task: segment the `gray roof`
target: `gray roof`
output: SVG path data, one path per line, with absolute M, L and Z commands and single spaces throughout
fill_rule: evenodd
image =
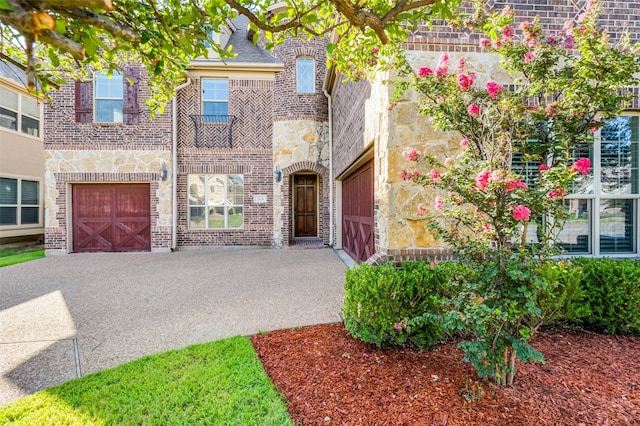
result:
M 16 84 L 26 85 L 26 79 L 27 81 L 26 74 L 22 70 L 10 63 L 4 61 L 0 61 L 0 77 L 10 80 L 13 80 Z
M 231 36 L 227 45 L 233 46 L 232 51 L 238 55 L 232 58 L 225 58 L 225 62 L 230 63 L 254 63 L 277 64 L 282 62 L 273 57 L 262 48 L 254 44 L 251 40 L 247 39 L 247 31 L 249 23 L 248 18 L 243 15 L 239 15 L 231 21 L 237 29 Z

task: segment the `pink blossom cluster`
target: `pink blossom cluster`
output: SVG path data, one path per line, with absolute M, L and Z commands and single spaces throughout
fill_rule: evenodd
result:
M 444 200 L 442 197 L 436 196 L 434 199 L 434 206 L 436 210 L 441 210 L 444 206 Z
M 420 67 L 418 73 L 418 77 L 422 78 L 433 74 L 433 70 L 431 68 L 425 67 Z
M 529 221 L 531 213 L 530 209 L 523 205 L 519 205 L 514 208 L 513 215 L 514 219 L 518 221 Z
M 588 174 L 590 170 L 591 163 L 589 159 L 590 158 L 580 158 L 575 161 L 575 163 L 571 166 L 570 170 L 573 172 L 579 172 L 584 175 Z
M 537 168 L 539 172 L 545 171 L 550 169 L 549 165 L 548 165 L 545 163 L 541 163 Z
M 528 187 L 526 183 L 521 181 L 522 180 L 517 180 L 515 181 L 509 181 L 505 190 L 506 194 L 507 193 L 514 190 L 518 188 L 525 189 L 529 188 Z
M 419 217 L 423 216 L 429 209 L 421 203 L 419 203 L 418 206 L 416 214 Z
M 471 103 L 467 109 L 468 114 L 471 116 L 476 116 L 480 114 L 481 110 L 480 106 L 474 103 Z
M 469 89 L 473 83 L 473 78 L 467 75 L 463 74 L 459 74 L 457 77 L 457 82 L 460 88 L 460 90 L 464 92 L 469 90 Z
M 422 154 L 420 151 L 412 147 L 409 147 L 404 150 L 402 154 L 409 161 L 417 161 L 420 157 Z
M 432 169 L 430 172 L 430 176 L 433 181 L 436 182 L 440 181 L 441 180 L 441 176 L 440 172 L 436 169 Z
M 493 81 L 489 81 L 486 86 L 487 91 L 489 95 L 492 100 L 495 100 L 498 94 L 503 90 L 503 86 Z
M 489 181 L 490 177 L 490 173 L 488 170 L 484 170 L 479 173 L 478 174 L 475 179 L 475 186 L 479 189 L 484 190 L 487 188 Z
M 460 146 L 464 148 L 468 147 L 469 143 L 470 142 L 466 139 L 462 139 L 460 143 Z
M 411 171 L 404 171 L 406 170 L 401 171 L 400 176 L 403 181 L 412 180 L 419 178 L 421 175 L 420 171 L 416 169 L 415 169 Z
M 567 193 L 565 188 L 558 188 L 549 192 L 548 197 L 552 199 L 556 199 L 563 198 L 565 197 Z
M 448 75 L 449 61 L 449 57 L 447 53 L 445 52 L 441 56 L 438 64 L 435 71 L 435 76 L 438 77 L 447 77 Z

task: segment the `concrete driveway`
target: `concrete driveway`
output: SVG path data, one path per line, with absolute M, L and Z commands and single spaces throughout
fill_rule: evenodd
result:
M 0 268 L 0 406 L 23 396 L 85 374 L 112 367 L 146 355 L 236 335 L 249 335 L 262 331 L 340 321 L 346 265 L 332 249 L 294 250 L 276 250 L 264 248 L 219 248 L 215 249 L 181 251 L 173 253 L 77 254 L 50 257 L 22 264 Z

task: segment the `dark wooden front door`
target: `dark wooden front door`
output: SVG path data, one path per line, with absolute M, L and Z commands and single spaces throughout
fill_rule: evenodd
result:
M 294 180 L 294 237 L 317 237 L 317 187 L 316 182 L 318 178 L 314 175 L 295 175 Z
M 151 246 L 150 219 L 150 189 L 148 184 L 75 184 L 72 188 L 73 252 L 111 252 L 150 251 Z
M 373 186 L 374 180 L 373 161 L 369 161 L 344 180 L 342 187 L 342 207 L 343 211 L 342 224 L 343 249 L 356 261 L 363 262 L 373 255 L 375 250 L 374 237 L 374 207 Z

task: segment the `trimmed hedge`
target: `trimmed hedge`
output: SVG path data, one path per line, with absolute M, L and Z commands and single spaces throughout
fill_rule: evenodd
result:
M 436 265 L 420 261 L 402 263 L 401 268 L 397 269 L 391 263 L 377 266 L 362 264 L 348 270 L 346 274 L 345 295 L 343 313 L 345 326 L 352 336 L 379 347 L 386 344 L 397 345 L 404 345 L 409 342 L 421 349 L 435 344 L 445 336 L 445 330 L 438 319 L 423 321 L 418 325 L 412 325 L 411 320 L 430 311 L 436 318 L 445 308 L 450 296 L 450 283 L 456 271 L 460 270 L 460 265 L 450 262 L 444 262 Z
M 572 263 L 582 268 L 583 273 L 580 286 L 584 293 L 584 297 L 580 302 L 584 308 L 588 310 L 588 314 L 576 322 L 585 328 L 595 331 L 609 334 L 640 335 L 640 261 L 629 259 L 591 258 L 574 258 Z

